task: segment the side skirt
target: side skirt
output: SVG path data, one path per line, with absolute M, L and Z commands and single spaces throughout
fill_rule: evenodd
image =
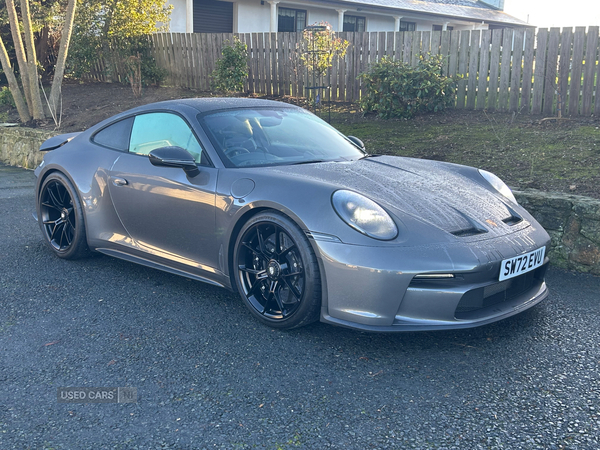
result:
M 109 256 L 114 257 L 131 262 L 170 273 L 203 282 L 220 287 L 227 288 L 225 285 L 210 279 L 185 271 L 152 261 L 136 256 L 112 249 L 104 248 L 94 248 L 94 250 Z

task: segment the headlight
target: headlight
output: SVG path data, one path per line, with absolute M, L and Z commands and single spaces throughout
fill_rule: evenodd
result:
M 486 181 L 495 189 L 501 194 L 513 202 L 518 203 L 512 192 L 510 188 L 498 177 L 492 173 L 481 169 L 479 169 L 479 172 Z
M 332 203 L 335 211 L 347 224 L 361 233 L 373 238 L 381 240 L 389 240 L 393 239 L 397 236 L 398 232 L 396 225 L 389 215 L 383 208 L 373 201 L 357 193 L 346 190 L 337 190 L 332 197 Z

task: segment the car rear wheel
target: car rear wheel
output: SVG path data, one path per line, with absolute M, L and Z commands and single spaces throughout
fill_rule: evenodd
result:
M 60 172 L 51 173 L 44 181 L 40 193 L 38 203 L 38 220 L 45 242 L 56 255 L 65 259 L 76 259 L 87 255 L 89 251 L 87 246 L 83 215 L 81 204 L 75 190 L 67 177 Z
M 244 302 L 254 316 L 267 325 L 278 328 L 294 328 L 306 325 L 318 320 L 321 300 L 321 284 L 318 266 L 314 252 L 304 234 L 290 219 L 276 212 L 262 212 L 251 218 L 242 228 L 237 239 L 234 252 L 234 271 L 236 285 Z

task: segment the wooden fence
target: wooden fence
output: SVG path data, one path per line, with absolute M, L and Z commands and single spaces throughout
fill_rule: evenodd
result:
M 357 76 L 384 56 L 415 65 L 421 54 L 444 55 L 444 73 L 451 76 L 462 75 L 457 92 L 456 108 L 497 110 L 536 114 L 555 115 L 559 109 L 562 115 L 583 115 L 600 114 L 600 100 L 599 27 L 577 28 L 525 30 L 398 32 L 337 33 L 337 36 L 349 41 L 350 45 L 343 60 L 335 61 L 330 73 L 331 100 L 356 102 L 364 92 Z M 164 33 L 151 36 L 151 52 L 159 66 L 167 70 L 166 84 L 203 90 L 210 90 L 210 76 L 224 44 L 236 36 L 248 45 L 249 78 L 245 87 L 247 91 L 259 94 L 305 96 L 308 73 L 300 66 L 296 48 L 302 33 L 190 34 Z

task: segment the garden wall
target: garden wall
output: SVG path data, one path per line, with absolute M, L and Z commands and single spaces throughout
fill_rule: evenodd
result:
M 39 152 L 39 148 L 45 140 L 57 134 L 57 133 L 20 127 L 0 127 L 0 163 L 15 166 L 33 169 L 42 161 L 43 153 Z
M 558 193 L 548 193 L 529 190 L 527 191 L 516 191 L 515 195 L 520 204 L 526 208 L 540 223 L 548 232 L 552 239 L 551 249 L 549 255 L 552 265 L 563 268 L 600 275 L 600 200 L 587 197 Z
M 548 193 L 529 190 L 527 191 L 516 191 L 515 195 L 519 202 L 542 224 L 552 237 L 552 244 L 549 254 L 552 264 L 557 267 L 600 275 L 600 200 L 579 196 L 557 193 Z M 0 163 L 33 169 L 40 163 L 43 155 L 38 149 L 42 142 L 56 133 L 22 128 L 0 128 Z

